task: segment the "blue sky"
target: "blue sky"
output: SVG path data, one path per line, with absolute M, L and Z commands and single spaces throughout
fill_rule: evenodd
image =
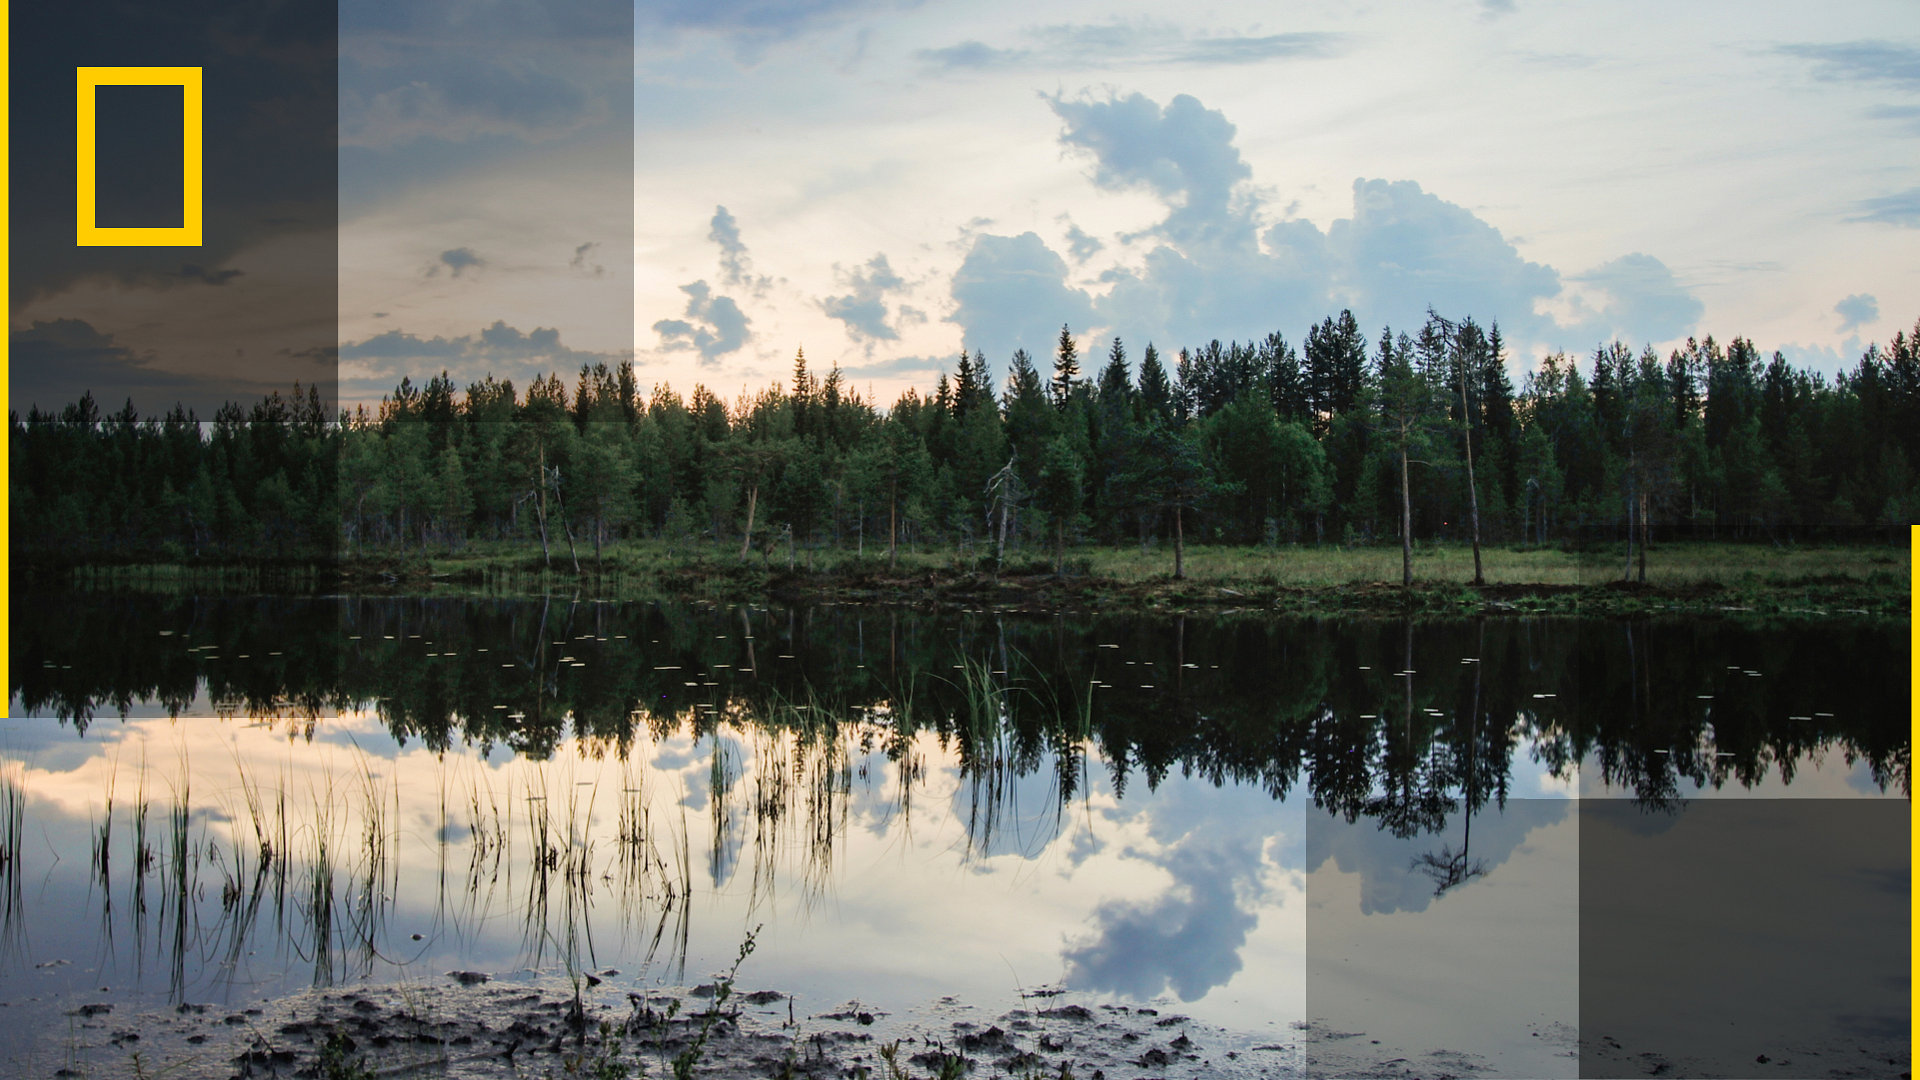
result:
M 1350 306 L 1368 333 L 1414 327 L 1427 308 L 1501 323 L 1517 374 L 1556 348 L 1583 355 L 1610 338 L 1665 348 L 1691 335 L 1744 336 L 1831 373 L 1920 316 L 1920 10 L 1906 0 L 1792 3 L 1479 0 L 1392 4 L 907 3 L 894 0 L 679 0 L 628 7 L 588 0 L 505 7 L 429 1 L 397 10 L 355 0 L 341 6 L 340 388 L 345 401 L 375 400 L 404 374 L 529 376 L 632 355 L 646 384 L 704 382 L 728 397 L 785 377 L 801 346 L 817 370 L 836 363 L 882 403 L 950 368 L 962 344 L 984 350 L 998 375 L 1016 346 L 1044 355 L 1065 321 L 1095 355 L 1117 333 L 1133 354 L 1279 331 L 1297 344 L 1311 322 Z M 195 304 L 237 336 L 260 306 L 246 271 L 297 257 L 286 236 L 207 266 L 235 284 L 131 299 L 121 286 L 87 281 L 16 310 L 15 329 L 72 318 L 156 377 L 206 362 L 140 333 L 142 312 Z
M 1385 323 L 1410 329 L 1428 307 L 1500 322 L 1523 365 L 1554 349 L 1585 353 L 1607 338 L 1667 346 L 1691 334 L 1742 335 L 1829 370 L 1920 316 L 1915 227 L 1920 227 L 1920 11 L 1902 4 L 1557 4 L 1457 2 L 1349 8 L 1335 4 L 1245 5 L 820 4 L 776 21 L 762 5 L 724 5 L 701 27 L 641 19 L 637 60 L 636 352 L 642 363 L 683 387 L 697 377 L 728 391 L 782 376 L 802 344 L 817 367 L 836 361 L 883 398 L 951 363 L 963 339 L 1002 369 L 1014 346 L 1042 353 L 1064 320 L 1097 351 L 1111 335 L 1169 348 L 1278 330 L 1297 343 L 1310 322 L 1350 304 L 1371 336 Z M 733 302 L 743 322 L 712 321 L 705 352 L 660 319 L 702 325 L 689 284 Z M 713 238 L 724 205 L 726 243 Z

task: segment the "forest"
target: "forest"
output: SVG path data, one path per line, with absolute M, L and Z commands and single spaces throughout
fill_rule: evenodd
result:
M 1665 356 L 1614 342 L 1583 358 L 1547 355 L 1514 386 L 1498 324 L 1432 314 L 1416 332 L 1369 335 L 1344 311 L 1309 328 L 1297 347 L 1282 335 L 1134 354 L 1118 338 L 1087 351 L 1064 325 L 1050 359 L 1016 350 L 998 387 L 987 356 L 963 351 L 929 391 L 910 390 L 886 408 L 857 395 L 837 368 L 820 374 L 797 352 L 790 381 L 729 402 L 700 385 L 686 399 L 664 384 L 643 393 L 633 364 L 583 366 L 571 387 L 552 373 L 524 388 L 490 376 L 459 389 L 445 371 L 419 386 L 406 378 L 374 408 L 333 411 L 314 386 L 224 406 L 208 421 L 179 406 L 160 416 L 103 411 L 90 394 L 58 411 L 10 415 L 12 536 L 17 558 L 33 563 L 308 563 L 506 544 L 557 569 L 590 571 L 609 546 L 639 537 L 750 558 L 831 548 L 887 559 L 904 547 L 948 546 L 981 561 L 1060 559 L 1078 544 L 1164 546 L 1176 571 L 1187 545 L 1515 544 L 1657 543 L 1673 540 L 1900 542 L 1920 510 L 1920 322 L 1832 379 L 1761 354 L 1747 338 L 1690 340 Z

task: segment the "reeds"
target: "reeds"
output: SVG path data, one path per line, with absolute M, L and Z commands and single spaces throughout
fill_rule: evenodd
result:
M 22 944 L 25 911 L 22 896 L 24 827 L 25 823 L 26 779 L 25 769 L 14 762 L 0 762 L 0 959 L 12 959 Z

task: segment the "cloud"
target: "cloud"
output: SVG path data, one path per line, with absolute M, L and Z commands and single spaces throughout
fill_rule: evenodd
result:
M 396 5 L 369 0 L 346 0 L 339 10 L 339 144 L 346 147 L 387 150 L 423 143 L 435 145 L 435 157 L 450 144 L 492 141 L 489 151 L 498 156 L 502 139 L 525 144 L 549 144 L 597 125 L 630 129 L 633 74 L 634 9 L 623 4 L 599 2 L 528 5 L 498 4 L 480 5 L 442 0 Z
M 1879 310 L 1876 298 L 1869 294 L 1852 294 L 1837 302 L 1833 309 L 1835 313 L 1841 316 L 1843 321 L 1839 329 L 1842 334 L 1877 320 L 1879 316 Z
M 1858 40 L 1838 43 L 1795 43 L 1778 46 L 1776 52 L 1813 62 L 1815 75 L 1823 80 L 1890 83 L 1902 89 L 1920 90 L 1920 49 L 1885 41 Z
M 1776 343 L 1772 349 L 1762 348 L 1762 354 L 1767 355 L 1776 350 L 1781 352 L 1793 367 L 1818 371 L 1831 376 L 1854 369 L 1866 346 L 1856 334 L 1849 334 L 1846 339 L 1837 344 L 1812 344 Z
M 459 278 L 463 272 L 472 268 L 484 265 L 484 260 L 470 248 L 462 247 L 441 252 L 438 258 L 438 264 L 429 269 L 428 276 L 435 276 L 442 265 L 449 268 L 452 277 Z
M 1025 50 L 995 48 L 976 40 L 971 40 L 941 48 L 920 50 L 914 55 L 924 64 L 932 68 L 950 70 L 990 70 L 1018 66 L 1030 59 L 1032 54 Z
M 689 296 L 683 319 L 662 319 L 651 325 L 659 336 L 661 349 L 671 351 L 692 349 L 699 352 L 703 362 L 712 363 L 721 356 L 739 349 L 752 336 L 749 327 L 751 321 L 730 297 L 714 295 L 705 281 L 701 280 L 680 287 Z
M 1490 17 L 1497 17 L 1514 13 L 1517 9 L 1515 0 L 1481 0 L 1480 6 L 1485 14 Z
M 1009 69 L 1111 68 L 1131 66 L 1206 65 L 1212 66 L 1334 56 L 1346 50 L 1346 36 L 1334 33 L 1305 32 L 1264 35 L 1224 34 L 1193 34 L 1172 23 L 1143 20 L 1087 24 L 1057 24 L 1027 29 L 1018 45 L 997 46 L 974 40 L 917 52 L 916 58 L 935 71 L 961 72 Z
M 1697 325 L 1705 310 L 1701 302 L 1677 283 L 1669 269 L 1653 256 L 1635 253 L 1620 257 L 1571 279 L 1602 290 L 1612 301 L 1605 307 L 1588 315 L 1585 328 L 1596 338 L 1617 337 L 1659 341 L 1680 337 Z
M 1901 192 L 1862 200 L 1856 205 L 1860 213 L 1846 220 L 1853 222 L 1888 224 L 1912 228 L 1920 228 L 1920 186 Z
M 1465 208 L 1426 192 L 1413 181 L 1356 180 L 1353 186 L 1353 217 L 1334 222 L 1327 231 L 1327 244 L 1359 310 L 1366 310 L 1369 318 L 1411 329 L 1429 305 L 1445 313 L 1480 314 L 1510 325 L 1531 323 L 1535 302 L 1559 293 L 1559 276 L 1550 268 L 1524 260 L 1500 231 Z
M 849 271 L 841 271 L 836 265 L 836 275 L 848 293 L 823 299 L 819 305 L 827 315 L 842 322 L 850 338 L 869 347 L 876 341 L 899 339 L 898 330 L 887 322 L 890 314 L 886 301 L 887 294 L 905 291 L 907 283 L 893 271 L 884 253 L 876 253 L 866 264 Z M 901 307 L 898 314 L 908 321 L 919 314 L 915 309 Z
M 1076 261 L 1084 261 L 1104 248 L 1103 242 L 1082 230 L 1078 225 L 1070 223 L 1067 234 L 1069 245 L 1069 251 Z
M 1093 303 L 1087 293 L 1066 284 L 1067 264 L 1032 231 L 1015 236 L 976 235 L 965 259 L 951 281 L 951 292 L 957 308 L 950 318 L 964 328 L 963 341 L 968 348 L 983 350 L 991 359 L 1002 362 L 1017 348 L 1024 347 L 1042 359 L 1049 354 L 1062 322 L 1085 327 L 1093 318 Z
M 1333 57 L 1344 51 L 1345 39 L 1343 35 L 1328 33 L 1286 33 L 1254 37 L 1228 36 L 1191 39 L 1170 57 L 1173 62 L 1204 64 L 1227 64 L 1264 62 L 1279 59 Z
M 343 80 L 341 128 L 343 145 L 391 148 L 430 139 L 456 141 L 505 136 L 529 143 L 546 142 L 575 132 L 608 112 L 590 84 L 551 58 L 544 63 L 527 57 L 491 58 L 483 54 L 466 54 L 457 59 L 421 52 L 405 78 L 391 85 L 380 85 L 386 78 L 369 78 L 348 65 Z
M 786 40 L 809 31 L 839 24 L 852 15 L 884 5 L 874 0 L 654 0 L 637 5 L 637 21 L 669 28 L 703 30 L 761 42 Z
M 102 411 L 116 410 L 124 397 L 136 397 L 152 412 L 154 402 L 179 400 L 207 418 L 231 395 L 231 380 L 212 382 L 152 367 L 152 357 L 120 344 L 113 334 L 103 333 L 82 319 L 34 320 L 28 328 L 13 330 L 10 335 L 10 375 L 12 407 L 24 414 L 32 405 L 54 411 L 76 400 L 86 391 L 100 392 Z
M 708 238 L 721 248 L 720 264 L 723 282 L 728 285 L 746 287 L 758 295 L 763 294 L 771 281 L 766 277 L 753 276 L 751 258 L 741 236 L 737 221 L 724 206 L 717 206 L 711 221 Z
M 953 361 L 952 356 L 899 356 L 840 368 L 843 378 L 849 381 L 878 378 L 886 379 L 924 377 L 929 380 L 948 370 Z M 925 381 L 915 384 L 925 387 Z
M 1868 118 L 1895 121 L 1914 133 L 1920 133 L 1920 105 L 1876 105 L 1868 109 L 1865 114 Z
M 1458 814 L 1444 833 L 1400 838 L 1367 817 L 1350 824 L 1338 816 L 1308 811 L 1305 844 L 1308 898 L 1311 904 L 1317 886 L 1314 879 L 1329 863 L 1340 872 L 1360 875 L 1360 914 L 1425 911 L 1435 900 L 1435 881 L 1415 867 L 1419 855 L 1451 851 L 1464 835 Z M 1499 869 L 1527 842 L 1531 833 L 1565 820 L 1576 804 L 1568 799 L 1514 799 L 1508 799 L 1503 807 L 1487 806 L 1475 813 L 1468 853 L 1472 862 L 1486 870 L 1483 880 L 1496 877 Z M 1636 815 L 1636 822 L 1660 815 Z
M 184 281 L 196 282 L 212 286 L 222 286 L 244 275 L 244 271 L 233 268 L 210 270 L 196 264 L 189 264 L 179 268 L 178 277 Z
M 1165 217 L 1136 235 L 1155 240 L 1138 260 L 1102 273 L 1103 295 L 1070 285 L 1066 261 L 1031 232 L 1015 238 L 975 231 L 967 258 L 953 280 L 954 314 L 968 345 L 999 361 L 1017 345 L 1036 352 L 1048 346 L 1062 321 L 1169 348 L 1217 338 L 1250 339 L 1276 329 L 1294 337 L 1326 315 L 1349 306 L 1365 325 L 1414 328 L 1430 307 L 1444 314 L 1498 320 L 1515 346 L 1585 348 L 1597 337 L 1614 334 L 1645 341 L 1669 341 L 1694 329 L 1703 307 L 1658 258 L 1637 252 L 1576 275 L 1581 296 L 1567 296 L 1557 269 L 1525 259 L 1496 226 L 1408 180 L 1356 179 L 1350 215 L 1326 226 L 1287 217 L 1263 226 L 1273 213 L 1251 181 L 1251 171 L 1234 144 L 1235 128 L 1223 114 L 1184 94 L 1163 107 L 1138 93 L 1080 100 L 1046 97 L 1063 124 L 1061 145 L 1091 156 L 1093 182 L 1109 190 L 1146 190 L 1165 205 Z M 1544 309 L 1555 300 L 1566 314 L 1562 322 Z
M 588 256 L 600 245 L 598 241 L 590 241 L 577 246 L 568 264 L 570 268 L 585 271 L 596 277 L 605 276 L 605 266 L 595 262 L 589 262 Z
M 624 355 L 572 349 L 563 343 L 558 328 L 538 328 L 526 333 L 497 319 L 492 325 L 476 333 L 451 338 L 439 336 L 423 338 L 401 330 L 390 330 L 361 341 L 340 345 L 339 360 L 351 364 L 353 377 L 364 379 L 403 374 L 419 375 L 426 368 L 443 367 L 464 377 L 477 377 L 485 373 L 569 371 L 584 365 L 625 359 Z
M 1159 897 L 1147 902 L 1109 901 L 1095 909 L 1095 932 L 1063 950 L 1069 987 L 1123 994 L 1141 1001 L 1157 997 L 1169 987 L 1182 1001 L 1193 1002 L 1229 980 L 1242 968 L 1239 952 L 1259 917 L 1240 901 L 1242 892 L 1255 896 L 1260 891 L 1255 871 L 1263 864 L 1259 847 L 1243 840 L 1211 845 L 1188 837 L 1158 860 L 1175 879 L 1175 886 Z
M 1236 129 L 1219 110 L 1208 110 L 1195 98 L 1184 94 L 1174 97 L 1164 109 L 1140 93 L 1121 98 L 1071 101 L 1055 97 L 1048 102 L 1066 126 L 1060 137 L 1062 145 L 1091 153 L 1095 160 L 1094 183 L 1114 191 L 1144 188 L 1162 197 L 1173 209 L 1158 229 L 1177 240 L 1219 242 L 1236 234 L 1248 234 L 1250 199 L 1234 200 L 1234 187 L 1251 178 L 1251 170 L 1232 142 Z

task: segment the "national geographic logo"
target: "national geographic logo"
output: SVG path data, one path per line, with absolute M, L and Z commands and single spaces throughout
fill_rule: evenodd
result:
M 201 67 L 78 67 L 77 71 L 76 128 L 76 244 L 80 246 L 199 247 L 202 242 L 203 200 L 203 84 Z M 145 144 L 161 162 L 170 161 L 177 147 L 179 170 L 117 169 L 103 178 L 103 159 L 130 148 L 127 144 Z M 100 104 L 104 96 L 123 106 L 111 125 L 119 139 L 103 139 Z M 111 212 L 102 212 L 102 179 L 114 187 Z M 164 114 L 176 100 L 180 125 L 176 135 Z M 123 215 L 134 217 L 135 223 L 106 225 L 101 221 Z M 175 174 L 178 180 L 177 214 L 172 207 Z M 162 116 L 147 116 L 157 104 Z M 154 224 L 166 218 L 179 224 Z M 150 207 L 156 193 L 161 205 Z

